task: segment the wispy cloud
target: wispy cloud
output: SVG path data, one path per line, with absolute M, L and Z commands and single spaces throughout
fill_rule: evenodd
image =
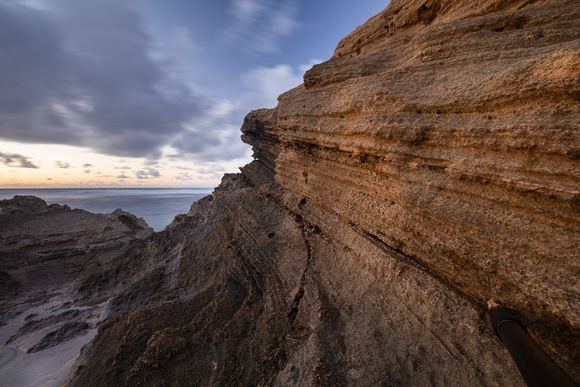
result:
M 5 153 L 0 152 L 0 161 L 7 166 L 11 167 L 24 168 L 38 169 L 39 167 L 29 160 L 29 157 L 23 156 L 19 154 L 15 154 Z
M 173 60 L 180 60 L 185 61 L 195 52 L 199 49 L 198 45 L 195 43 L 190 31 L 187 27 L 183 26 L 177 26 L 173 28 L 173 32 L 171 35 L 171 39 L 167 47 L 165 47 L 164 52 L 165 55 L 169 55 Z
M 243 78 L 243 83 L 248 87 L 248 91 L 237 101 L 226 100 L 217 102 L 210 106 L 203 116 L 189 123 L 187 131 L 177 136 L 172 145 L 179 153 L 173 158 L 187 157 L 194 154 L 198 161 L 216 161 L 216 154 L 220 154 L 221 160 L 228 161 L 244 157 L 249 157 L 251 149 L 240 141 L 240 130 L 243 118 L 250 111 L 259 108 L 276 106 L 278 96 L 282 93 L 301 84 L 303 80 L 303 73 L 315 64 L 322 61 L 313 58 L 309 63 L 302 65 L 297 68 L 284 64 L 271 67 L 258 67 L 247 72 Z
M 282 2 L 273 0 L 231 0 L 228 11 L 233 20 L 232 26 L 226 32 L 226 37 L 229 42 L 242 49 L 251 52 L 275 52 L 279 50 L 280 39 L 290 35 L 295 31 L 298 26 L 297 17 L 297 8 L 295 0 Z
M 136 172 L 136 176 L 138 179 L 145 180 L 152 178 L 159 178 L 161 175 L 159 171 L 155 169 L 151 168 L 144 168 L 146 169 L 142 170 Z
M 282 64 L 272 67 L 265 67 L 261 66 L 250 70 L 245 74 L 242 81 L 247 86 L 250 91 L 244 95 L 246 105 L 254 104 L 254 108 L 263 107 L 274 107 L 277 103 L 277 97 L 281 94 L 303 83 L 303 73 L 314 65 L 323 61 L 316 59 L 311 59 L 309 63 L 301 65 L 296 69 L 291 66 L 286 64 Z
M 184 181 L 188 181 L 193 180 L 192 176 L 188 173 L 181 173 L 175 177 L 175 179 Z
M 165 70 L 162 63 L 151 58 L 153 43 L 145 31 L 143 19 L 131 9 L 130 2 L 110 0 L 46 0 L 42 8 L 28 6 L 20 2 L 0 2 L 0 36 L 11 37 L 0 41 L 0 138 L 21 142 L 66 144 L 87 147 L 97 152 L 112 155 L 135 157 L 158 157 L 163 146 L 184 129 L 184 123 L 202 110 L 202 104 L 187 87 L 172 79 Z M 186 32 L 179 30 L 176 35 L 181 45 L 191 45 Z
M 55 161 L 55 165 L 57 168 L 66 169 L 67 169 L 71 167 L 70 163 L 68 163 L 58 160 Z

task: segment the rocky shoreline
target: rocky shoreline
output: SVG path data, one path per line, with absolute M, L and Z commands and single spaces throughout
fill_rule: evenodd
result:
M 50 382 L 52 375 L 58 374 L 61 382 L 66 378 L 83 345 L 87 344 L 97 334 L 97 328 L 109 315 L 108 301 L 124 288 L 110 272 L 123 268 L 119 258 L 135 242 L 151 236 L 154 232 L 144 221 L 120 210 L 105 215 L 95 214 L 58 205 L 47 205 L 42 199 L 30 196 L 15 196 L 12 200 L 0 200 L 0 344 L 1 356 L 0 379 L 3 385 L 41 385 Z M 40 368 L 45 370 L 40 376 L 34 370 Z M 116 276 L 122 281 L 123 274 Z
M 391 1 L 390 5 L 340 42 L 332 59 L 307 71 L 302 85 L 280 96 L 277 108 L 251 111 L 242 125 L 242 139 L 253 146 L 255 160 L 236 174 L 227 174 L 212 194 L 197 202 L 163 231 L 155 234 L 143 221 L 121 211 L 102 216 L 43 203 L 35 197 L 0 202 L 0 299 L 2 324 L 22 320 L 5 339 L 31 354 L 7 350 L 0 359 L 12 358 L 12 364 L 82 339 L 87 340 L 64 385 L 284 385 L 322 386 L 415 385 L 524 386 L 524 382 L 504 347 L 489 326 L 487 305 L 502 305 L 519 311 L 532 337 L 575 381 L 580 381 L 579 190 L 580 119 L 580 5 L 575 0 L 515 1 L 473 0 L 458 1 Z

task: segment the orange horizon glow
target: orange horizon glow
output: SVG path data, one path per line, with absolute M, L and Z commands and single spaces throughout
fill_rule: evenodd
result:
M 172 160 L 166 157 L 158 161 L 152 161 L 141 158 L 122 158 L 94 153 L 87 149 L 65 145 L 27 144 L 8 142 L 0 142 L 0 149 L 0 170 L 0 189 L 53 188 L 121 188 L 158 187 L 211 188 L 218 185 L 224 173 L 237 172 L 239 166 L 244 165 L 248 160 L 235 160 L 227 165 L 212 163 L 203 164 L 185 160 Z

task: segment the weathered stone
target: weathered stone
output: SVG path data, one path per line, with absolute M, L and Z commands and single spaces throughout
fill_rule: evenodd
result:
M 109 317 L 70 375 L 67 385 L 437 385 L 523 385 L 524 381 L 487 321 L 488 302 L 519 310 L 532 336 L 575 380 L 580 381 L 580 248 L 580 163 L 580 3 L 574 0 L 410 0 L 392 0 L 389 6 L 340 42 L 332 58 L 305 73 L 304 84 L 280 96 L 278 107 L 249 113 L 242 128 L 244 141 L 254 146 L 254 161 L 236 175 L 226 175 L 214 194 L 193 204 L 189 213 L 178 217 L 167 229 L 129 247 L 115 266 L 86 277 L 88 289 L 118 289 Z
M 580 340 L 580 260 L 580 199 L 580 124 L 580 52 L 579 3 L 574 1 L 510 2 L 488 1 L 393 1 L 389 7 L 340 42 L 333 58 L 305 73 L 305 84 L 279 97 L 277 130 L 283 146 L 277 161 L 276 180 L 285 192 L 288 205 L 332 236 L 343 222 L 351 233 L 382 250 L 383 254 L 370 254 L 365 248 L 358 254 L 363 264 L 381 273 L 391 264 L 385 255 L 399 256 L 448 288 L 480 310 L 491 300 L 523 311 L 535 336 L 571 372 L 580 377 L 576 366 L 580 360 L 577 344 Z
M 0 270 L 7 274 L 9 280 L 20 284 L 18 292 L 29 292 L 40 291 L 44 288 L 61 286 L 102 271 L 111 265 L 116 265 L 115 259 L 135 241 L 143 239 L 151 235 L 153 231 L 143 219 L 137 219 L 134 215 L 118 210 L 111 214 L 94 214 L 81 210 L 71 210 L 68 206 L 47 205 L 42 199 L 30 196 L 16 196 L 12 199 L 0 201 Z M 14 289 L 6 289 L 10 296 L 14 298 Z M 4 297 L 4 287 L 0 287 L 0 297 Z
M 50 332 L 43 337 L 41 341 L 27 351 L 27 353 L 35 353 L 55 346 L 72 339 L 86 332 L 89 327 L 88 323 L 84 321 L 68 321 L 56 330 Z
M 32 353 L 50 348 L 76 337 L 89 328 L 88 321 L 94 324 L 105 317 L 101 307 L 94 310 L 88 306 L 100 304 L 127 288 L 127 284 L 138 280 L 144 275 L 143 268 L 147 263 L 141 262 L 138 270 L 133 268 L 131 251 L 137 251 L 142 240 L 152 235 L 153 231 L 143 219 L 137 219 L 134 215 L 118 210 L 111 214 L 95 214 L 54 204 L 49 206 L 42 199 L 31 196 L 16 196 L 12 199 L 0 201 L 0 326 L 11 322 L 18 325 L 15 317 L 30 310 L 35 312 L 26 318 L 26 322 L 12 337 L 4 339 L 1 345 L 10 345 Z M 50 302 L 54 310 L 41 308 Z M 74 306 L 82 309 L 68 309 Z

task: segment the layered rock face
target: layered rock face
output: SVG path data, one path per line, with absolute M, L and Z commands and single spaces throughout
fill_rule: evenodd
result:
M 134 215 L 118 210 L 111 214 L 95 214 L 80 210 L 71 210 L 68 206 L 52 205 L 48 206 L 43 200 L 32 196 L 17 196 L 12 199 L 0 201 L 0 274 L 4 280 L 0 290 L 0 305 L 8 302 L 8 297 L 15 299 L 44 295 L 52 289 L 58 289 L 75 283 L 78 297 L 92 299 L 97 296 L 106 297 L 113 286 L 102 286 L 104 293 L 99 295 L 95 288 L 83 290 L 80 284 L 84 281 L 89 281 L 96 275 L 103 275 L 114 282 L 112 276 L 104 273 L 119 264 L 119 256 L 135 241 L 144 239 L 152 235 L 153 231 L 143 219 L 137 219 Z
M 30 196 L 16 196 L 12 200 L 0 200 L 0 385 L 54 385 L 55 381 L 65 379 L 82 345 L 90 341 L 96 332 L 96 327 L 110 314 L 115 312 L 115 302 L 108 304 L 109 300 L 125 290 L 128 285 L 139 281 L 148 271 L 138 252 L 145 240 L 154 233 L 144 220 L 119 210 L 111 214 L 95 214 L 58 205 L 48 205 L 41 199 Z M 152 281 L 149 286 L 151 290 L 155 289 Z
M 408 264 L 441 284 L 479 311 L 491 300 L 518 309 L 527 316 L 535 336 L 563 363 L 579 364 L 580 291 L 580 183 L 580 7 L 577 1 L 393 1 L 388 8 L 340 42 L 332 59 L 306 72 L 304 85 L 279 97 L 277 134 L 283 146 L 277 161 L 276 180 L 286 193 L 285 200 L 294 209 L 331 236 L 340 229 L 336 243 L 354 251 L 364 265 L 391 289 L 393 284 L 389 267 L 393 259 Z
M 227 175 L 214 194 L 194 204 L 188 214 L 178 217 L 171 226 L 125 253 L 137 267 L 143 261 L 141 279 L 126 283 L 128 288 L 111 303 L 110 315 L 70 376 L 68 385 L 481 385 L 524 385 L 520 375 L 486 319 L 488 304 L 500 304 L 520 311 L 531 334 L 574 379 L 580 380 L 579 189 L 580 121 L 580 4 L 576 1 L 407 1 L 393 0 L 387 8 L 340 42 L 333 58 L 305 73 L 304 84 L 280 96 L 278 108 L 251 112 L 242 126 L 243 140 L 254 146 L 256 160 L 236 175 Z

